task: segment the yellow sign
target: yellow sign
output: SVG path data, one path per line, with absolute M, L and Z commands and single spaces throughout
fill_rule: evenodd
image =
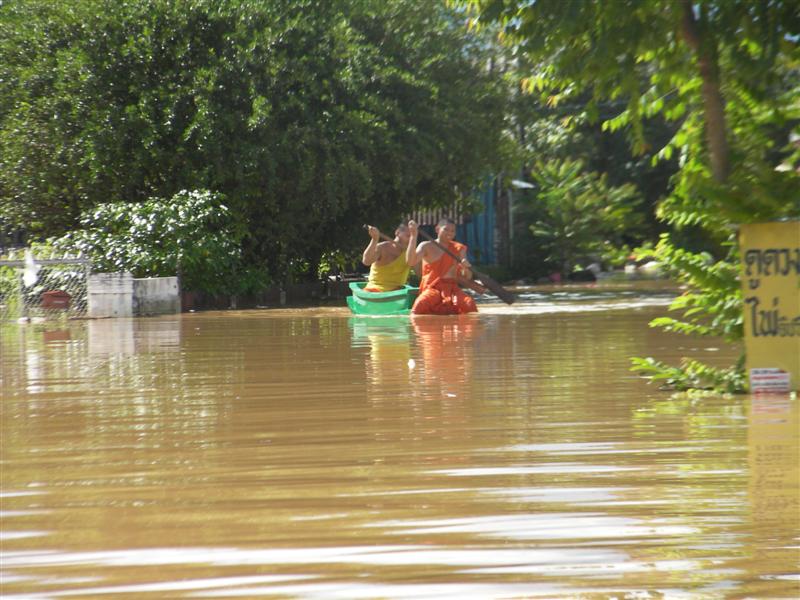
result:
M 740 245 L 742 260 L 741 276 L 744 302 L 744 323 L 746 362 L 752 391 L 783 391 L 800 389 L 800 221 L 742 225 L 740 231 Z

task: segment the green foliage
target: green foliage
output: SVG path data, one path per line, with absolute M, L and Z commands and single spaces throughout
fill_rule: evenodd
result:
M 472 10 L 476 24 L 501 23 L 505 40 L 516 45 L 534 67 L 525 83 L 529 92 L 542 95 L 551 106 L 578 100 L 591 119 L 601 118 L 601 102 L 612 100 L 624 101 L 625 110 L 615 117 L 605 120 L 605 127 L 612 130 L 626 128 L 635 147 L 643 151 L 646 147 L 644 120 L 660 113 L 670 120 L 703 123 L 696 113 L 700 105 L 701 83 L 696 61 L 682 31 L 684 8 L 689 5 L 697 18 L 703 45 L 732 67 L 723 69 L 723 80 L 742 89 L 756 104 L 774 92 L 773 86 L 781 78 L 774 66 L 781 56 L 795 51 L 800 25 L 800 17 L 795 0 L 774 0 L 768 3 L 751 2 L 747 0 L 702 0 L 686 3 L 669 0 L 619 0 L 612 2 L 589 2 L 553 0 L 464 0 Z
M 631 370 L 638 372 L 654 382 L 661 383 L 664 389 L 672 389 L 681 391 L 696 390 L 711 390 L 728 393 L 739 393 L 745 389 L 746 383 L 743 360 L 738 361 L 736 365 L 726 368 L 719 368 L 707 365 L 698 361 L 686 358 L 682 359 L 680 366 L 672 366 L 656 360 L 651 357 L 643 358 L 636 357 L 631 359 L 633 364 Z
M 16 305 L 19 301 L 19 294 L 21 286 L 20 278 L 13 267 L 4 267 L 0 266 L 0 304 L 4 307 L 4 312 L 12 314 L 16 313 L 17 309 Z
M 516 46 L 507 50 L 505 79 L 512 92 L 508 112 L 508 129 L 515 137 L 519 147 L 517 165 L 505 178 L 530 180 L 530 175 L 537 164 L 561 161 L 583 161 L 585 171 L 602 173 L 608 185 L 614 187 L 634 185 L 642 199 L 631 206 L 631 221 L 596 252 L 594 257 L 606 266 L 621 267 L 630 254 L 628 249 L 656 239 L 665 228 L 655 217 L 656 204 L 667 194 L 669 178 L 678 168 L 677 156 L 670 160 L 650 161 L 657 149 L 673 137 L 675 126 L 656 116 L 642 126 L 649 139 L 648 150 L 640 156 L 633 153 L 623 131 L 612 131 L 602 128 L 600 121 L 615 116 L 626 107 L 618 98 L 598 104 L 598 114 L 592 117 L 584 105 L 592 98 L 586 91 L 568 102 L 552 104 L 544 93 L 520 93 L 520 89 L 529 89 L 531 73 L 550 69 L 549 59 L 532 60 Z M 514 190 L 515 244 L 513 266 L 516 277 L 537 277 L 548 274 L 560 267 L 547 264 L 548 252 L 530 234 L 530 226 L 540 218 L 532 192 Z
M 677 161 L 678 171 L 672 178 L 670 195 L 659 205 L 658 217 L 673 230 L 658 243 L 655 254 L 669 273 L 687 286 L 689 291 L 674 302 L 670 309 L 681 312 L 680 318 L 662 317 L 651 324 L 681 333 L 720 336 L 730 341 L 740 339 L 742 313 L 737 271 L 735 224 L 800 217 L 800 174 L 794 167 L 798 149 L 788 142 L 790 133 L 800 134 L 800 49 L 800 13 L 794 0 L 755 2 L 739 0 L 576 2 L 554 0 L 468 0 L 476 21 L 481 24 L 501 23 L 506 40 L 516 45 L 532 67 L 525 87 L 553 107 L 576 103 L 590 121 L 600 121 L 605 132 L 625 132 L 635 152 L 645 155 L 654 144 L 646 126 L 658 117 L 673 125 L 671 136 L 654 147 L 651 164 Z M 635 369 L 680 388 L 711 386 L 736 392 L 744 389 L 743 361 L 729 369 L 717 370 L 687 358 L 676 368 L 652 359 L 634 359 Z M 616 115 L 603 114 L 607 102 L 622 103 Z
M 643 253 L 642 256 L 646 255 L 646 249 L 652 246 L 649 241 L 634 249 L 624 243 L 618 246 L 613 246 L 610 244 L 606 244 L 601 255 L 601 263 L 605 266 L 615 269 L 621 269 L 627 264 L 632 256 L 636 256 L 638 251 Z
M 95 271 L 129 271 L 136 277 L 173 276 L 180 273 L 182 288 L 213 293 L 239 293 L 256 290 L 269 282 L 265 274 L 243 264 L 241 247 L 246 231 L 243 221 L 225 205 L 221 196 L 205 191 L 182 191 L 168 200 L 153 198 L 137 204 L 110 203 L 102 205 L 84 215 L 81 220 L 81 228 L 51 242 L 56 249 L 82 253 L 91 258 Z
M 743 335 L 743 321 L 741 292 L 738 277 L 738 262 L 734 255 L 727 260 L 714 260 L 708 253 L 694 253 L 686 251 L 673 245 L 668 234 L 664 234 L 656 247 L 654 254 L 662 263 L 668 275 L 688 288 L 686 292 L 676 298 L 670 305 L 670 311 L 682 311 L 683 321 L 667 317 L 658 318 L 651 322 L 652 326 L 683 333 L 718 336 L 732 342 L 740 340 Z M 732 252 L 736 246 L 731 246 Z
M 68 2 L 20 0 L 0 5 L 0 219 L 38 235 L 59 235 L 79 225 L 80 215 L 108 203 L 140 203 L 152 197 L 169 198 L 183 189 L 208 189 L 222 194 L 247 225 L 243 261 L 267 268 L 275 279 L 298 272 L 297 261 L 309 263 L 305 272 L 313 278 L 323 254 L 362 243 L 362 222 L 392 222 L 418 205 L 444 205 L 491 170 L 499 155 L 504 104 L 498 75 L 487 69 L 486 45 L 464 28 L 464 15 L 442 6 L 416 0 L 273 0 L 264 3 L 247 0 L 76 0 Z
M 608 186 L 607 176 L 584 171 L 583 161 L 563 160 L 537 164 L 533 171 L 533 176 L 537 186 L 536 193 L 530 202 L 533 206 L 532 224 L 530 228 L 536 242 L 543 251 L 549 264 L 566 275 L 582 264 L 596 260 L 608 251 L 608 245 L 621 245 L 620 231 L 636 229 L 637 216 L 633 210 L 641 200 L 632 183 L 617 187 Z
M 358 262 L 360 262 L 361 254 L 357 248 L 350 251 L 339 250 L 327 253 L 323 255 L 320 261 L 317 273 L 318 279 L 323 279 L 334 273 L 343 273 L 351 271 Z
M 748 94 L 730 83 L 726 88 L 734 100 L 728 103 L 728 121 L 733 133 L 730 137 L 734 168 L 725 182 L 717 182 L 703 163 L 701 125 L 684 126 L 686 147 L 682 151 L 684 164 L 671 195 L 659 207 L 659 217 L 674 228 L 674 233 L 663 235 L 654 253 L 669 275 L 687 285 L 688 291 L 671 303 L 670 310 L 681 313 L 679 317 L 661 317 L 652 321 L 650 325 L 685 334 L 718 336 L 730 342 L 740 341 L 743 336 L 743 311 L 739 276 L 739 257 L 735 224 L 768 221 L 800 217 L 800 178 L 797 171 L 776 169 L 789 150 L 775 140 L 774 130 L 789 116 L 796 126 L 800 119 L 800 111 L 787 111 L 783 117 L 770 100 L 737 102 Z M 719 378 L 709 377 L 718 389 L 741 392 L 746 390 L 743 356 L 738 364 L 721 371 Z M 672 370 L 668 381 L 677 382 L 674 387 L 684 389 L 696 386 L 701 363 L 686 359 L 677 370 L 685 375 L 682 382 Z M 685 233 L 702 231 L 711 242 L 711 251 L 684 248 L 694 241 Z M 790 91 L 799 89 L 792 83 L 785 64 L 776 70 L 784 72 L 786 80 L 775 87 L 779 99 L 788 100 Z M 637 369 L 643 363 L 634 361 L 634 369 L 648 375 L 654 371 Z

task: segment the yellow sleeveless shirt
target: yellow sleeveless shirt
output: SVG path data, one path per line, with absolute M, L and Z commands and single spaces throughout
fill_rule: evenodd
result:
M 394 289 L 402 288 L 406 284 L 410 269 L 405 260 L 405 253 L 403 252 L 392 262 L 382 266 L 378 266 L 375 262 L 371 266 L 368 281 L 366 288 L 372 288 L 381 291 L 390 291 Z

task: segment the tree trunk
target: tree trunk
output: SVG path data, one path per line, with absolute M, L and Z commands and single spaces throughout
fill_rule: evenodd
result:
M 691 0 L 683 0 L 681 24 L 681 32 L 685 41 L 695 54 L 699 71 L 702 81 L 702 92 L 705 116 L 705 127 L 712 173 L 716 181 L 723 182 L 727 179 L 729 171 L 729 151 L 726 128 L 725 105 L 720 86 L 717 45 L 700 33 Z

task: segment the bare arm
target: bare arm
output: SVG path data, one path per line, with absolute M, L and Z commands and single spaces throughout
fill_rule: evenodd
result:
M 362 263 L 366 266 L 370 266 L 380 258 L 380 253 L 378 239 L 379 241 L 380 233 L 378 229 L 370 226 L 369 228 L 369 232 L 371 239 L 369 244 L 362 254 Z
M 418 226 L 413 220 L 408 222 L 409 234 L 410 234 L 409 241 L 406 251 L 406 263 L 411 267 L 415 267 L 419 262 L 421 258 L 419 251 L 423 249 L 424 243 L 419 245 L 419 249 L 417 246 Z
M 410 252 L 407 249 L 406 258 L 407 262 L 411 268 L 415 268 L 425 259 L 429 249 L 430 242 L 425 241 L 417 245 L 415 249 L 411 242 L 409 245 L 409 249 L 413 249 L 413 257 L 414 263 L 408 262 Z

